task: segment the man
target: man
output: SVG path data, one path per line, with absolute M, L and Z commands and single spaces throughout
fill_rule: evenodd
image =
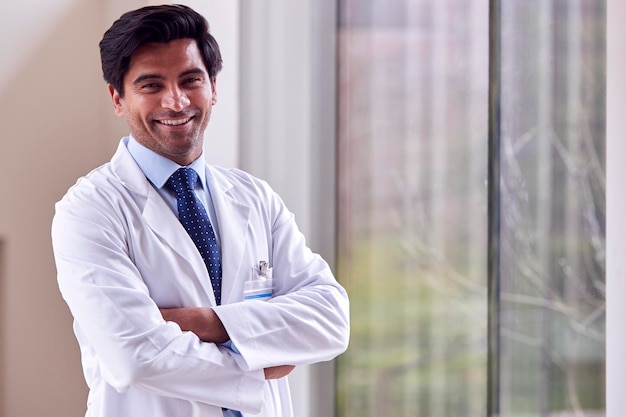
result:
M 203 135 L 216 100 L 216 76 L 221 68 L 221 54 L 204 18 L 186 6 L 149 6 L 125 14 L 106 32 L 100 44 L 103 72 L 116 114 L 126 119 L 131 135 L 122 139 L 112 160 L 79 180 L 56 206 L 52 237 L 60 290 L 73 315 L 75 333 L 80 346 L 85 377 L 90 390 L 87 417 L 210 417 L 239 416 L 288 417 L 293 415 L 286 376 L 297 365 L 329 360 L 346 350 L 349 334 L 348 297 L 320 256 L 311 252 L 282 200 L 264 182 L 238 170 L 210 166 L 203 161 Z M 249 281 L 261 290 L 261 294 L 251 293 Z

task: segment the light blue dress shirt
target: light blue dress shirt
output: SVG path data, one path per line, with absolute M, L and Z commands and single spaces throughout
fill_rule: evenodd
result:
M 175 192 L 165 185 L 173 173 L 182 166 L 160 155 L 140 144 L 131 136 L 129 136 L 127 149 L 147 178 L 170 207 L 176 215 L 178 211 Z M 216 213 L 212 201 L 209 184 L 207 180 L 203 154 L 191 164 L 187 167 L 194 169 L 198 175 L 199 180 L 197 183 L 194 191 L 204 206 L 208 214 L 218 242 L 218 246 L 220 246 L 219 229 Z M 223 417 L 242 417 L 240 412 L 232 410 L 224 410 Z M 237 352 L 237 351 L 229 340 L 225 345 Z
M 165 200 L 176 215 L 177 213 L 177 205 L 175 192 L 169 188 L 166 184 L 171 175 L 182 166 L 160 155 L 140 144 L 130 135 L 127 147 L 129 152 L 145 175 L 148 180 L 152 183 L 157 191 Z M 215 210 L 211 197 L 209 183 L 202 155 L 187 167 L 194 169 L 198 175 L 199 180 L 197 183 L 194 191 L 204 206 L 209 217 L 217 239 L 218 245 L 220 245 L 220 238 L 219 227 Z

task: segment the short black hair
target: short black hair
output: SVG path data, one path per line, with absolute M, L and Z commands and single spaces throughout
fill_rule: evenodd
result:
M 167 43 L 177 39 L 188 38 L 195 39 L 210 78 L 213 79 L 222 68 L 222 57 L 217 42 L 209 32 L 209 24 L 203 16 L 187 6 L 181 5 L 162 5 L 145 7 L 125 13 L 107 30 L 99 44 L 102 68 L 104 79 L 123 97 L 123 80 L 128 71 L 132 54 L 140 47 L 148 43 Z

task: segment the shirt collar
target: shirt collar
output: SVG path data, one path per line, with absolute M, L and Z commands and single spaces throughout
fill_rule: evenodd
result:
M 154 184 L 157 188 L 163 188 L 170 176 L 177 170 L 182 167 L 173 161 L 156 153 L 138 142 L 130 134 L 127 146 L 129 152 L 150 182 Z M 188 166 L 196 171 L 202 188 L 206 190 L 206 172 L 204 164 L 203 153 L 199 157 Z

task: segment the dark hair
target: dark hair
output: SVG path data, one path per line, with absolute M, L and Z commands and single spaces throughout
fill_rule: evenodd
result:
M 207 20 L 193 9 L 183 5 L 163 5 L 159 6 L 149 6 L 125 13 L 107 30 L 99 44 L 103 74 L 105 81 L 114 87 L 123 98 L 123 83 L 124 77 L 128 71 L 132 54 L 142 45 L 155 42 L 164 43 L 183 38 L 192 38 L 196 41 L 210 78 L 213 79 L 222 68 L 222 60 L 218 44 L 214 38 L 209 32 L 209 26 Z

